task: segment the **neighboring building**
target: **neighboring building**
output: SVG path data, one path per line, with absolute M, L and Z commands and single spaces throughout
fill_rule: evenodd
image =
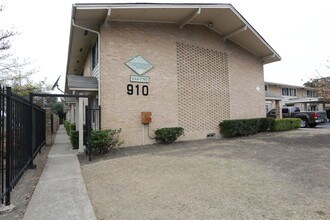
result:
M 290 85 L 271 82 L 265 82 L 266 102 L 266 113 L 270 110 L 275 108 L 275 102 L 266 97 L 277 97 L 281 102 L 283 106 L 292 106 L 299 107 L 301 111 L 318 111 L 325 110 L 325 103 L 319 99 L 317 93 L 311 88 L 300 86 Z
M 185 129 L 185 134 L 180 140 L 203 139 L 209 137 L 219 137 L 219 122 L 228 119 L 265 117 L 264 104 L 265 103 L 263 65 L 281 60 L 280 56 L 272 48 L 232 5 L 228 4 L 78 4 L 73 5 L 67 69 L 66 93 L 89 94 L 94 97 L 93 106 L 101 105 L 101 129 L 122 128 L 121 136 L 125 146 L 141 145 L 155 143 L 147 136 L 153 136 L 153 130 L 158 128 L 180 126 Z M 141 112 L 151 112 L 153 121 L 149 124 L 141 124 Z M 84 105 L 81 100 L 78 110 Z

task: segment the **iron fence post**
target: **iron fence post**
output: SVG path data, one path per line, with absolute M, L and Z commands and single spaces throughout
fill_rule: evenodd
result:
M 7 193 L 5 197 L 5 204 L 6 206 L 10 205 L 10 193 L 11 193 L 9 189 L 11 188 L 11 170 L 12 160 L 11 162 L 12 156 L 12 127 L 11 129 L 12 121 L 12 116 L 11 112 L 12 104 L 12 92 L 10 87 L 6 87 L 6 106 L 7 104 L 6 111 L 6 160 L 6 174 L 5 187 L 7 191 Z
M 89 155 L 89 161 L 91 161 L 92 155 L 92 144 L 90 138 L 91 140 L 91 116 L 92 102 L 92 98 L 90 97 L 88 97 L 88 103 L 86 119 L 86 129 L 87 143 L 87 147 Z
M 101 106 L 99 105 L 98 113 L 99 121 L 99 128 L 97 129 L 101 130 Z
M 34 109 L 33 102 L 33 93 L 29 93 L 30 111 L 30 128 L 32 128 L 28 131 L 30 140 L 29 138 L 30 157 L 30 162 L 28 168 L 31 169 L 36 169 L 36 165 L 33 164 L 34 146 L 34 139 L 35 131 L 34 133 L 35 128 L 34 124 L 34 120 L 33 107 Z

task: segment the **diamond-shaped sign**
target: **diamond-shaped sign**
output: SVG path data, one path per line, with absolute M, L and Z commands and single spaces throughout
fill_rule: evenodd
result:
M 142 75 L 151 70 L 153 67 L 148 61 L 141 56 L 139 55 L 130 60 L 126 63 L 125 64 L 132 70 L 137 74 L 141 76 Z

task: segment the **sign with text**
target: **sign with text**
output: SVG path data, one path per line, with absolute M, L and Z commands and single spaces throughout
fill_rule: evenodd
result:
M 141 76 L 131 75 L 130 77 L 130 81 L 132 82 L 145 83 L 149 83 L 149 81 L 150 81 L 148 76 Z
M 125 64 L 138 75 L 141 76 L 145 74 L 146 72 L 150 71 L 153 67 L 147 60 L 142 57 L 142 56 L 139 55 L 130 60 L 126 63 Z

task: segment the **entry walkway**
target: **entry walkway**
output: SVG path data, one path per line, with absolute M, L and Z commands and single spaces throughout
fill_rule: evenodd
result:
M 24 220 L 42 220 L 46 219 L 55 220 L 61 219 L 62 220 L 84 220 L 82 219 L 91 220 L 96 219 L 95 214 L 88 196 L 87 192 L 76 153 L 72 148 L 70 142 L 63 125 L 61 125 L 57 133 L 54 144 L 48 156 L 48 159 L 38 184 L 34 192 L 24 217 Z

